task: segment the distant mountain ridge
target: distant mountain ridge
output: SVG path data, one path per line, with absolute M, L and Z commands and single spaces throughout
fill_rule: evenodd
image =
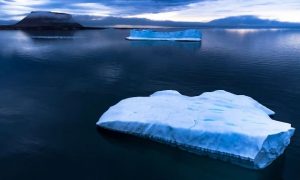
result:
M 187 22 L 165 21 L 153 21 L 148 19 L 142 18 L 133 18 L 111 17 L 113 16 L 105 17 L 93 16 L 79 15 L 73 16 L 69 14 L 64 13 L 60 13 L 40 11 L 35 11 L 28 14 L 25 18 L 13 25 L 0 26 L 0 29 L 67 29 L 85 29 L 88 27 L 95 27 L 93 28 L 105 27 L 132 28 L 140 26 L 141 27 L 182 27 L 214 27 L 237 28 L 300 28 L 300 23 L 281 22 L 274 20 L 262 19 L 252 15 L 239 16 L 235 16 L 229 17 L 213 20 L 209 22 Z M 5 24 L 12 24 L 14 21 L 0 21 L 0 23 Z
M 165 21 L 153 21 L 148 19 L 140 18 L 132 18 L 110 17 L 104 17 L 102 18 L 90 16 L 75 16 L 74 18 L 79 22 L 86 25 L 93 26 L 122 26 L 120 25 L 126 26 L 130 25 L 133 26 L 137 26 L 139 25 L 144 26 L 148 25 L 149 26 L 160 26 L 183 27 L 267 27 L 265 28 L 272 27 L 300 27 L 300 23 L 296 23 L 282 22 L 274 20 L 262 19 L 255 16 L 249 15 L 244 16 L 236 16 L 228 17 L 220 19 L 213 20 L 209 22 L 187 22 Z
M 204 23 L 198 22 L 186 22 L 166 21 L 154 21 L 149 19 L 143 18 L 130 18 L 114 17 L 110 16 L 106 17 L 83 16 L 74 16 L 75 19 L 82 24 L 89 26 L 127 26 L 125 25 L 132 26 L 168 26 L 172 27 L 195 26 L 204 25 Z
M 236 16 L 228 17 L 220 19 L 217 19 L 209 22 L 208 24 L 214 26 L 245 26 L 245 27 L 249 26 L 253 26 L 260 27 L 260 26 L 267 27 L 285 27 L 300 26 L 300 23 L 296 23 L 282 22 L 274 20 L 263 19 L 259 18 L 256 16 L 248 15 L 244 15 L 246 16 Z

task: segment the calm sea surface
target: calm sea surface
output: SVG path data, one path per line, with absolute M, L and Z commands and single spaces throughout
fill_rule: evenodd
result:
M 191 179 L 226 179 L 230 180 L 283 179 L 295 180 L 300 178 L 300 34 L 300 30 L 277 30 L 209 29 L 203 30 L 203 43 L 173 42 L 131 42 L 123 39 L 128 35 L 128 30 L 109 30 L 103 30 L 68 32 L 42 32 L 0 31 L 0 180 L 23 179 L 36 180 L 57 179 Z M 252 97 L 276 112 L 274 119 L 290 123 L 296 128 L 296 133 L 284 155 L 264 170 L 250 170 L 216 160 L 191 154 L 162 144 L 130 136 L 97 130 L 95 123 L 110 106 L 127 97 L 151 95 L 154 91 L 175 89 L 185 95 L 198 95 L 206 91 L 222 89 L 238 94 L 244 94 Z

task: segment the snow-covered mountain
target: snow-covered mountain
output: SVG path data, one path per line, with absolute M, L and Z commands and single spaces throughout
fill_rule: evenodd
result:
M 37 12 L 32 12 L 23 19 L 20 21 L 15 25 L 16 27 L 25 28 L 31 28 L 36 27 L 43 28 L 81 28 L 82 26 L 73 19 L 72 15 L 63 13 L 48 12 L 42 11 L 35 11 Z
M 75 21 L 72 15 L 64 13 L 60 13 L 44 11 L 35 11 L 30 13 L 24 18 L 20 21 L 15 24 L 11 25 L 12 24 L 8 24 L 5 26 L 0 27 L 0 29 L 36 29 L 40 30 L 47 29 L 55 29 L 66 30 L 79 29 L 83 29 L 84 27 L 80 24 Z

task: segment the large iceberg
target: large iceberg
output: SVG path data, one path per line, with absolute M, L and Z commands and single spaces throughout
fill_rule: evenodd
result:
M 132 40 L 160 40 L 179 41 L 201 41 L 202 37 L 202 33 L 199 30 L 195 29 L 190 29 L 181 31 L 167 32 L 161 32 L 150 30 L 135 30 L 135 29 L 130 31 L 130 36 L 125 39 Z
M 283 153 L 290 142 L 290 138 L 294 133 L 294 129 L 290 124 L 273 120 L 268 116 L 274 114 L 274 112 L 251 98 L 243 95 L 237 95 L 221 90 L 204 93 L 198 96 L 191 97 L 182 95 L 178 91 L 169 90 L 156 92 L 149 97 L 134 97 L 123 100 L 111 107 L 102 116 L 96 124 L 103 128 L 147 138 L 172 145 L 191 152 L 231 162 L 248 168 L 259 169 L 266 167 L 274 160 Z

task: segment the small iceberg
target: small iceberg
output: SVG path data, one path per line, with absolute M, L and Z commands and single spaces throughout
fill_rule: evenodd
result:
M 150 30 L 131 30 L 130 32 L 130 36 L 125 39 L 129 40 L 159 40 L 178 41 L 201 41 L 202 37 L 202 34 L 200 30 L 194 29 L 190 29 L 188 30 L 179 31 L 171 32 L 161 32 Z
M 115 131 L 134 135 L 150 139 L 175 146 L 181 149 L 202 155 L 206 155 L 246 167 L 256 169 L 264 168 L 284 152 L 285 148 L 289 145 L 290 139 L 294 133 L 295 129 L 290 124 L 273 120 L 269 116 L 275 113 L 248 96 L 241 95 L 237 95 L 221 90 L 204 93 L 198 96 L 191 97 L 182 95 L 178 91 L 168 90 L 156 92 L 148 97 L 134 97 L 123 100 L 108 109 L 101 117 L 97 123 L 99 127 Z

